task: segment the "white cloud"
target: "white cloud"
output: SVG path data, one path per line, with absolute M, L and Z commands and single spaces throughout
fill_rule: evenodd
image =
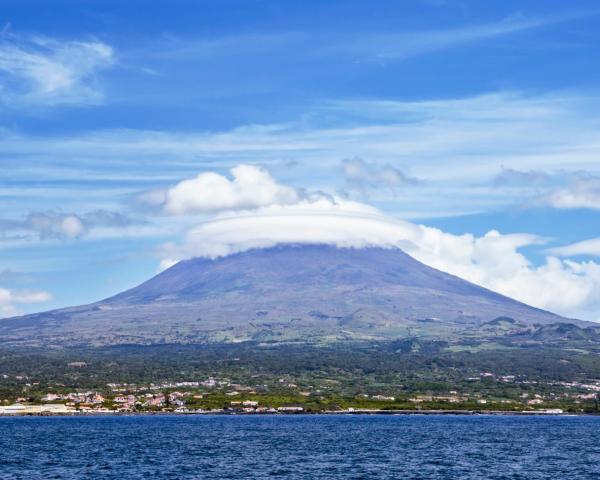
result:
M 331 50 L 375 55 L 379 59 L 404 59 L 433 52 L 445 50 L 493 38 L 500 37 L 578 18 L 583 16 L 581 13 L 568 16 L 539 18 L 525 18 L 521 16 L 515 16 L 507 18 L 499 22 L 485 24 L 461 26 L 457 28 L 426 31 L 418 31 L 395 34 L 387 34 L 364 36 L 356 36 L 352 39 L 346 39 L 336 47 L 332 47 Z
M 341 159 L 359 157 L 378 165 L 402 165 L 411 176 L 425 180 L 414 188 L 400 188 L 391 195 L 389 188 L 371 189 L 368 194 L 373 201 L 393 202 L 394 209 L 405 218 L 465 214 L 500 208 L 522 202 L 539 192 L 522 188 L 500 189 L 485 180 L 496 175 L 501 168 L 535 172 L 559 172 L 567 166 L 571 171 L 585 170 L 600 176 L 599 158 L 600 98 L 593 95 L 560 93 L 538 96 L 503 92 L 465 98 L 418 101 L 368 101 L 324 102 L 296 121 L 287 124 L 246 126 L 222 132 L 170 132 L 127 130 L 102 131 L 68 136 L 27 136 L 0 130 L 0 160 L 8 166 L 4 174 L 12 181 L 1 190 L 3 195 L 36 197 L 42 205 L 50 196 L 67 209 L 73 195 L 94 205 L 126 193 L 115 177 L 152 180 L 157 187 L 196 175 L 200 169 L 224 170 L 240 163 L 264 165 L 275 172 L 313 189 L 344 188 L 343 177 L 339 175 Z M 72 187 L 57 181 L 36 189 L 19 184 L 31 180 L 32 171 L 48 181 L 72 179 Z M 75 182 L 114 176 L 108 187 L 91 188 Z M 164 204 L 164 190 L 152 192 L 155 206 Z M 285 166 L 295 161 L 299 167 L 292 169 Z
M 581 255 L 586 256 L 600 256 L 600 238 L 593 238 L 567 245 L 550 249 L 548 249 L 548 253 L 563 257 L 568 257 Z
M 413 177 L 409 177 L 400 170 L 389 163 L 381 165 L 366 162 L 364 159 L 357 157 L 342 160 L 341 167 L 350 193 L 354 192 L 365 195 L 372 189 L 377 189 L 386 188 L 393 192 L 397 192 L 399 188 L 418 184 L 419 180 Z
M 38 233 L 41 238 L 66 238 L 68 239 L 77 238 L 83 235 L 87 229 L 81 218 L 76 215 L 70 214 L 63 214 L 52 212 L 41 212 L 39 213 L 33 213 L 28 216 L 23 225 L 28 228 Z
M 480 238 L 471 234 L 455 235 L 437 229 L 392 218 L 365 204 L 319 194 L 307 194 L 305 198 L 292 205 L 271 205 L 241 212 L 222 213 L 190 230 L 181 244 L 170 243 L 163 245 L 161 268 L 166 268 L 181 259 L 199 256 L 218 257 L 255 248 L 263 248 L 282 243 L 332 244 L 341 247 L 359 248 L 373 246 L 388 248 L 399 248 L 426 264 L 537 307 L 548 309 L 565 315 L 590 317 L 593 309 L 600 306 L 600 265 L 594 262 L 577 262 L 548 256 L 541 265 L 534 265 L 519 250 L 524 247 L 543 244 L 545 239 L 529 234 L 502 234 L 493 230 Z
M 555 190 L 538 198 L 537 202 L 546 204 L 559 209 L 569 209 L 578 208 L 600 210 L 600 178 L 595 177 L 577 179 L 566 186 Z
M 530 198 L 526 199 L 527 204 L 534 206 L 547 206 L 559 209 L 600 209 L 600 177 L 586 170 L 567 170 L 549 171 L 535 170 L 525 171 L 514 169 L 504 169 L 494 179 L 493 183 L 495 187 L 518 189 L 529 192 Z
M 251 209 L 271 205 L 285 205 L 297 203 L 303 195 L 299 191 L 291 187 L 278 184 L 265 169 L 250 165 L 238 165 L 230 170 L 232 179 L 213 172 L 201 173 L 195 178 L 182 181 L 164 192 L 161 204 L 162 212 L 172 215 L 181 215 L 234 210 Z M 141 201 L 155 202 L 161 198 L 158 192 L 150 192 L 141 197 Z
M 339 60 L 339 55 L 350 55 L 359 61 L 373 59 L 378 61 L 393 60 L 397 61 L 434 52 L 448 50 L 471 44 L 479 44 L 484 40 L 505 37 L 558 23 L 566 22 L 590 15 L 590 13 L 576 12 L 568 15 L 537 17 L 527 17 L 523 15 L 513 15 L 497 21 L 485 23 L 456 25 L 452 28 L 442 28 L 427 30 L 415 30 L 397 29 L 393 32 L 360 32 L 354 31 L 350 34 L 329 32 L 322 33 L 314 32 L 307 34 L 297 33 L 267 33 L 250 35 L 244 34 L 213 38 L 209 40 L 191 37 L 182 38 L 171 35 L 161 37 L 157 43 L 144 51 L 146 57 L 179 61 L 247 56 L 259 54 L 286 55 L 288 51 L 294 50 L 298 58 L 307 58 L 318 59 L 325 62 L 332 58 Z
M 342 199 L 335 199 L 322 195 L 314 195 L 313 197 L 291 206 L 270 206 L 251 211 L 222 214 L 189 231 L 182 246 L 166 244 L 163 252 L 171 254 L 171 261 L 193 256 L 217 257 L 253 248 L 266 247 L 279 243 L 334 243 L 346 246 L 365 246 L 371 243 L 393 245 L 392 235 L 395 224 L 381 222 L 381 216 L 376 209 L 363 204 Z
M 502 168 L 502 171 L 494 177 L 493 182 L 494 186 L 499 187 L 505 187 L 534 188 L 551 186 L 554 182 L 554 176 L 548 172 L 531 170 L 529 171 L 524 171 L 511 168 Z
M 35 212 L 29 213 L 24 220 L 0 220 L 0 234 L 10 232 L 25 241 L 35 238 L 44 239 L 57 239 L 66 240 L 80 238 L 91 233 L 97 234 L 101 232 L 100 236 L 119 236 L 119 233 L 139 234 L 147 224 L 143 221 L 135 220 L 117 212 L 100 209 L 81 214 L 59 212 L 55 211 Z
M 115 63 L 114 53 L 111 47 L 99 41 L 59 41 L 48 38 L 34 37 L 25 38 L 4 32 L 0 37 L 0 90 L 4 104 L 21 105 L 93 104 L 102 101 L 102 94 L 96 85 L 96 73 L 102 69 L 109 67 Z
M 18 315 L 21 313 L 17 305 L 20 304 L 31 304 L 44 303 L 52 300 L 53 296 L 49 293 L 44 291 L 34 291 L 12 290 L 0 288 L 0 318 L 8 317 Z

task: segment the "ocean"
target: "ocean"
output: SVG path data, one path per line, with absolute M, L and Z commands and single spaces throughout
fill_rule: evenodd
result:
M 0 417 L 0 479 L 264 479 L 269 478 L 308 479 L 600 479 L 600 417 L 405 415 L 323 416 L 319 415 L 241 416 L 185 415 L 178 416 L 60 417 Z

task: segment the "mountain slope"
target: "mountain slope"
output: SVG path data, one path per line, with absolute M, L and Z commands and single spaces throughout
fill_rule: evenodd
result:
M 468 330 L 475 330 L 499 317 L 505 317 L 524 327 L 536 324 L 546 325 L 569 321 L 551 313 L 531 307 L 422 264 L 400 250 L 375 248 L 354 249 L 317 245 L 288 245 L 250 251 L 214 260 L 194 259 L 181 262 L 137 287 L 96 303 L 0 321 L 0 341 L 11 344 L 49 344 L 53 345 L 178 342 L 185 343 L 255 340 L 296 341 L 328 341 L 340 339 L 386 339 L 418 335 L 444 337 Z

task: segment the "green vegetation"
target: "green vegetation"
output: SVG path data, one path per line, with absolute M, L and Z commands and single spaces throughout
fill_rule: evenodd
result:
M 209 378 L 217 379 L 217 386 L 184 387 L 189 392 L 184 405 L 192 409 L 223 409 L 247 400 L 275 408 L 288 405 L 302 405 L 306 411 L 338 410 L 342 409 L 409 410 L 421 409 L 520 410 L 535 408 L 561 408 L 568 411 L 596 411 L 598 407 L 593 388 L 600 378 L 600 355 L 574 349 L 531 347 L 512 348 L 448 349 L 446 342 L 406 339 L 392 342 L 366 343 L 341 343 L 324 346 L 245 343 L 240 344 L 128 346 L 55 350 L 0 349 L 0 400 L 11 403 L 20 397 L 37 403 L 49 392 L 64 394 L 75 391 L 91 390 L 104 393 L 108 408 L 113 406 L 111 398 L 119 392 L 162 392 L 165 396 L 183 388 L 168 387 L 171 382 L 202 382 Z

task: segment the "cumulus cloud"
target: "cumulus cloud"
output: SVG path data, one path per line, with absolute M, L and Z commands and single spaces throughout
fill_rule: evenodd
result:
M 373 246 L 388 248 L 401 248 L 419 261 L 537 307 L 549 309 L 565 315 L 589 315 L 589 310 L 597 305 L 600 297 L 600 265 L 593 262 L 576 262 L 549 255 L 541 265 L 534 265 L 520 251 L 522 247 L 543 244 L 545 239 L 524 233 L 504 235 L 494 230 L 480 237 L 470 234 L 454 235 L 438 229 L 394 219 L 367 205 L 342 199 L 316 195 L 293 205 L 274 205 L 243 212 L 221 214 L 189 231 L 181 244 L 163 244 L 161 267 L 166 268 L 181 259 L 199 256 L 215 258 L 254 248 L 263 248 L 283 243 L 331 244 L 340 247 L 359 248 Z
M 19 315 L 20 311 L 18 307 L 19 304 L 33 304 L 44 303 L 52 300 L 52 296 L 49 292 L 41 291 L 17 290 L 12 290 L 4 288 L 0 288 L 0 318 L 2 318 Z
M 20 232 L 23 237 L 32 233 L 42 239 L 62 239 L 66 240 L 79 238 L 89 233 L 92 229 L 103 228 L 116 228 L 121 229 L 140 222 L 131 219 L 121 213 L 105 210 L 96 210 L 82 214 L 66 213 L 54 211 L 32 212 L 23 221 L 9 220 L 0 220 L 0 232 Z
M 540 203 L 546 204 L 559 209 L 569 209 L 578 208 L 600 210 L 600 178 L 590 176 L 587 178 L 580 178 L 571 182 L 566 186 L 552 191 L 547 194 L 540 197 L 536 200 Z
M 562 170 L 551 172 L 547 172 L 539 170 L 522 171 L 513 169 L 503 169 L 503 171 L 494 178 L 493 183 L 496 187 L 518 188 L 528 190 L 532 194 L 526 202 L 530 206 L 547 206 L 559 209 L 571 209 L 578 208 L 599 210 L 600 206 L 600 177 L 584 170 L 576 170 L 572 171 Z
M 101 41 L 61 41 L 40 37 L 21 37 L 6 31 L 0 37 L 0 90 L 4 103 L 20 105 L 24 104 L 41 105 L 76 104 L 89 104 L 98 103 L 102 98 L 102 94 L 95 84 L 98 71 L 111 66 L 115 63 L 114 53 L 111 47 Z
M 82 220 L 79 216 L 72 214 L 64 214 L 53 212 L 30 213 L 23 223 L 24 227 L 38 233 L 41 239 L 50 238 L 77 238 L 83 235 L 87 229 Z
M 359 157 L 353 157 L 342 161 L 342 169 L 348 188 L 352 192 L 356 192 L 364 195 L 371 189 L 377 189 L 386 188 L 395 191 L 399 188 L 419 184 L 419 179 L 407 176 L 400 170 L 388 163 L 381 165 L 370 163 Z
M 155 191 L 145 192 L 138 198 L 144 203 L 158 207 L 163 213 L 171 215 L 181 215 L 205 213 L 211 213 L 229 210 L 244 210 L 273 205 L 289 205 L 299 202 L 303 195 L 301 191 L 294 188 L 277 183 L 267 170 L 256 166 L 248 165 L 238 165 L 230 170 L 231 178 L 212 172 L 201 173 L 195 178 L 184 180 L 164 191 Z

